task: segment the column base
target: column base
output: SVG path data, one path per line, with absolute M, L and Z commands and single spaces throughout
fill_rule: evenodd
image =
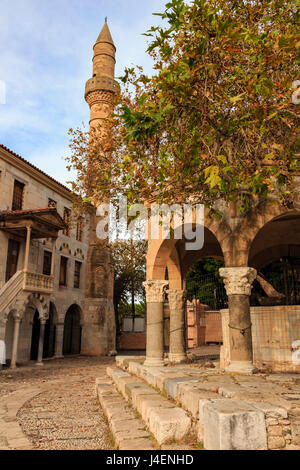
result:
M 169 362 L 174 363 L 181 363 L 186 361 L 187 359 L 187 355 L 184 353 L 169 353 L 168 357 L 169 361 Z
M 64 356 L 62 355 L 57 355 L 53 356 L 53 359 L 64 359 Z
M 257 370 L 256 368 L 251 361 L 232 361 L 229 366 L 228 365 L 225 369 L 226 372 L 234 372 L 244 374 L 253 374 Z
M 163 367 L 164 365 L 164 361 L 163 359 L 155 358 L 146 358 L 145 363 L 144 361 L 144 366 L 151 367 Z
M 44 366 L 44 363 L 42 362 L 37 362 L 36 361 L 35 366 Z

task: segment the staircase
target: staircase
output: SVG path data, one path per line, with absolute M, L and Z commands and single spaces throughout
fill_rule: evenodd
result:
M 141 450 L 145 449 L 170 450 L 247 450 L 300 449 L 299 404 L 299 391 L 300 378 L 295 374 L 290 376 L 263 373 L 252 376 L 228 374 L 219 369 L 207 369 L 191 364 L 153 368 L 142 365 L 145 358 L 130 356 L 117 356 L 116 366 L 107 368 L 107 376 L 96 381 L 96 388 L 100 403 L 107 417 L 116 446 L 121 450 Z
M 48 276 L 21 270 L 16 272 L 12 278 L 0 289 L 0 313 L 4 312 L 13 302 L 18 297 L 21 292 L 27 292 L 38 293 L 51 294 L 53 291 L 53 276 Z

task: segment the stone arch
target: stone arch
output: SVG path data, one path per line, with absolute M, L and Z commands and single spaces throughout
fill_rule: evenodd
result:
M 70 256 L 68 255 L 72 255 L 72 252 L 68 244 L 68 243 L 63 242 L 65 243 L 62 243 L 59 249 L 59 250 L 61 253 Z
M 300 244 L 299 236 L 300 230 L 300 211 L 285 211 L 279 215 L 272 217 L 268 217 L 267 221 L 260 229 L 255 231 L 255 235 L 252 239 L 249 249 L 249 265 L 255 267 L 260 267 L 273 259 L 285 256 L 288 252 L 292 250 L 294 256 L 299 256 Z
M 251 209 L 241 222 L 235 231 L 233 238 L 238 245 L 243 254 L 237 262 L 236 265 L 247 265 L 253 257 L 253 251 L 251 254 L 251 250 L 255 241 L 261 230 L 271 222 L 294 216 L 300 215 L 300 210 L 293 208 L 289 209 L 281 205 L 281 204 L 274 200 L 275 201 L 266 201 L 262 202 L 255 207 Z
M 25 310 L 29 308 L 37 310 L 39 314 L 39 319 L 47 319 L 49 314 L 49 299 L 44 297 L 43 295 L 36 293 L 34 293 L 29 295 L 24 304 Z
M 68 309 L 65 316 L 64 323 L 63 351 L 63 355 L 73 355 L 80 354 L 81 350 L 82 323 L 83 321 L 82 310 L 78 304 L 74 303 Z
M 176 240 L 172 239 L 158 240 L 154 240 L 150 243 L 147 254 L 147 280 L 161 280 L 165 279 L 165 270 L 168 269 L 170 287 L 174 289 L 182 289 L 187 271 L 196 260 L 206 257 L 215 257 L 219 259 L 224 259 L 222 247 L 214 232 L 216 232 L 216 225 L 213 233 L 206 224 L 204 227 L 204 245 L 202 249 L 194 251 L 186 251 L 185 246 L 186 240 Z M 215 223 L 212 220 L 211 224 Z

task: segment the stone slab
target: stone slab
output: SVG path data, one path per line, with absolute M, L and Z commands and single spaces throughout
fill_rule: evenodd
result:
M 155 450 L 155 447 L 151 439 L 143 438 L 139 439 L 131 439 L 133 440 L 128 439 L 121 441 L 119 446 L 119 450 Z
M 150 413 L 149 422 L 149 426 L 151 431 L 154 435 L 159 444 L 165 443 L 169 440 L 179 440 L 183 438 L 188 434 L 191 429 L 192 424 L 191 420 L 183 410 L 178 408 L 165 409 L 159 408 L 153 408 Z
M 203 443 L 206 450 L 263 450 L 267 449 L 267 438 L 264 413 L 246 402 L 235 400 L 223 399 L 217 400 L 205 400 L 202 411 L 202 417 L 204 428 L 204 439 Z
M 168 396 L 172 397 L 175 401 L 176 400 L 178 391 L 178 385 L 182 383 L 187 383 L 191 381 L 196 383 L 197 379 L 193 377 L 182 376 L 184 377 L 168 378 L 166 379 L 164 383 L 164 389 Z

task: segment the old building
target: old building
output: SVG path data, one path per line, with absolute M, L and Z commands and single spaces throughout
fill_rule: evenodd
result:
M 109 250 L 97 246 L 96 229 L 97 219 L 93 208 L 85 217 L 77 216 L 73 210 L 73 195 L 70 190 L 1 144 L 0 150 L 0 339 L 6 343 L 6 362 L 12 366 L 32 360 L 41 365 L 44 358 L 76 354 L 104 355 L 115 349 L 115 321 L 113 303 L 113 271 Z M 107 115 L 111 106 L 114 89 L 114 60 L 115 48 L 106 22 L 95 45 L 93 78 L 88 81 L 85 95 L 91 110 L 91 125 Z

